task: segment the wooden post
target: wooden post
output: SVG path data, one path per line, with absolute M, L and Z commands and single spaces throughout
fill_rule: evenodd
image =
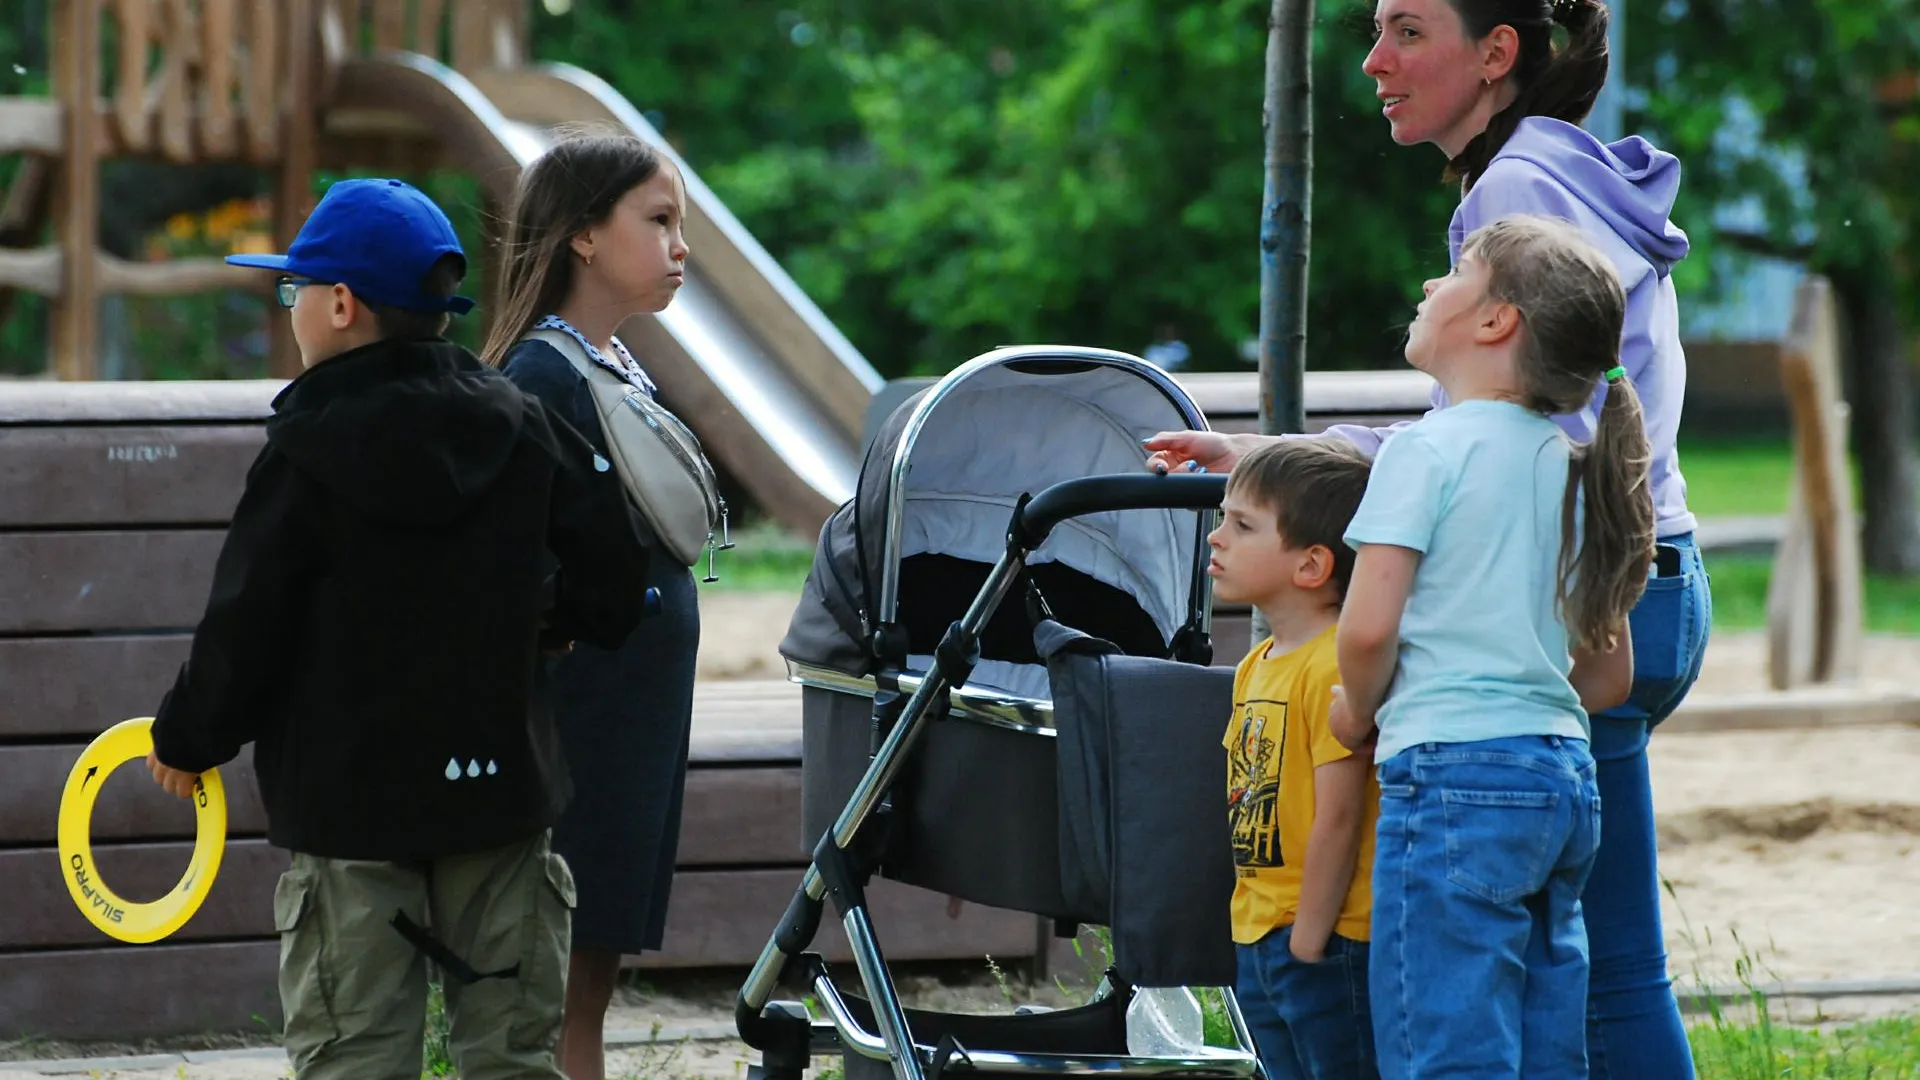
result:
M 405 0 L 373 0 L 372 21 L 372 48 L 374 52 L 396 51 L 406 47 L 405 38 L 409 3 Z
M 464 74 L 492 68 L 492 33 L 491 2 L 481 0 L 454 12 L 451 28 L 451 54 L 449 66 Z
M 119 0 L 114 10 L 119 46 L 119 66 L 113 104 L 120 145 L 129 153 L 140 154 L 148 151 L 152 141 L 152 119 L 147 102 L 147 87 L 150 70 L 149 50 L 153 38 L 151 24 L 152 8 L 147 0 Z
M 190 0 L 168 0 L 164 21 L 158 133 L 162 153 L 171 162 L 184 165 L 197 163 L 199 156 L 194 134 L 194 115 L 197 110 L 193 92 L 194 75 L 203 62 L 198 31 L 198 13 Z
M 276 250 L 285 251 L 305 219 L 318 147 L 317 69 L 321 61 L 316 0 L 283 0 L 286 6 L 282 19 L 285 45 L 280 61 L 288 76 L 285 120 L 279 127 L 281 157 L 274 203 L 274 239 Z M 276 307 L 270 313 L 269 374 L 289 379 L 300 374 L 302 367 L 288 316 Z
M 418 0 L 414 11 L 415 21 L 410 47 L 414 52 L 437 59 L 443 58 L 441 29 L 444 24 L 446 0 Z
M 199 15 L 201 42 L 201 58 L 199 106 L 200 113 L 196 127 L 199 152 L 206 157 L 228 159 L 239 156 L 240 134 L 234 111 L 236 97 L 234 55 L 239 46 L 238 33 L 240 22 L 234 0 L 201 0 Z M 263 38 L 270 49 L 274 42 L 270 35 Z M 256 29 L 255 39 L 262 39 Z
M 1830 285 L 1815 276 L 1800 285 L 1788 338 L 1782 351 L 1782 380 L 1792 415 L 1795 466 L 1787 530 L 1776 555 L 1768 592 L 1769 676 L 1773 688 L 1781 690 L 1808 684 L 1853 680 L 1858 672 L 1863 602 L 1859 534 L 1847 457 L 1847 406 L 1841 398 L 1837 323 Z
M 51 363 L 59 379 L 90 380 L 98 378 L 96 259 L 99 229 L 99 172 L 97 123 L 99 88 L 99 0 L 54 0 L 52 85 L 65 110 L 65 151 L 61 183 L 56 192 L 54 218 L 63 255 L 62 290 L 52 305 L 50 332 Z

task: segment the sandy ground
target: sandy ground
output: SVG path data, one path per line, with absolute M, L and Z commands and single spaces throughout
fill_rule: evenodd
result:
M 1651 756 L 1666 895 L 1663 899 L 1672 972 L 1685 988 L 1752 981 L 1895 980 L 1920 983 L 1920 725 L 1832 730 L 1662 734 L 1653 741 Z M 702 678 L 771 678 L 783 673 L 775 650 L 793 603 L 788 596 L 715 593 L 703 598 Z M 728 1027 L 739 973 L 649 974 L 650 982 L 625 989 L 608 1022 L 609 1031 L 718 1031 Z M 680 1040 L 667 1045 L 620 1049 L 611 1054 L 610 1075 L 744 1077 L 745 1057 L 738 1043 Z M 1725 693 L 1764 690 L 1764 640 L 1756 633 L 1717 636 L 1698 693 Z M 259 1080 L 286 1075 L 284 1060 L 257 1057 L 97 1071 L 91 1075 L 122 1080 Z M 1005 994 L 983 970 L 950 968 L 902 979 L 910 1000 L 946 1007 L 999 1004 Z M 1861 676 L 1868 680 L 1910 685 L 1920 678 L 1920 639 L 1870 639 Z M 1838 1019 L 1920 1008 L 1920 996 L 1887 999 L 1850 998 L 1822 1004 L 1824 1014 Z M 126 1052 L 136 1048 L 40 1047 L 34 1056 Z M 0 1080 L 23 1080 L 47 1074 L 0 1063 Z M 1055 1000 L 1056 991 L 1015 989 L 1022 999 Z M 0 1046 L 0 1057 L 22 1057 L 22 1048 Z

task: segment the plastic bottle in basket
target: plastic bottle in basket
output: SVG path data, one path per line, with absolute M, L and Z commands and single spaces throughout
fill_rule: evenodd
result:
M 1145 1057 L 1185 1057 L 1199 1052 L 1204 1047 L 1204 1021 L 1200 1004 L 1193 994 L 1184 987 L 1138 989 L 1128 1007 L 1126 1017 L 1127 1044 L 1130 1055 Z

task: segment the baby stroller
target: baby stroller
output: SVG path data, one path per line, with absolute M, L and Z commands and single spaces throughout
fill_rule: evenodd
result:
M 737 999 L 738 1031 L 763 1057 L 753 1073 L 768 1080 L 797 1080 L 814 1053 L 843 1053 L 848 1080 L 936 1080 L 943 1073 L 1227 1077 L 1259 1075 L 1251 1039 L 1230 990 L 1223 992 L 1236 1048 L 1183 1047 L 1157 1056 L 1129 1052 L 1126 1012 L 1143 986 L 1232 986 L 1234 960 L 1227 915 L 1233 879 L 1224 803 L 1223 729 L 1231 707 L 1231 671 L 1210 667 L 1207 529 L 1224 492 L 1224 477 L 1149 474 L 1140 441 L 1157 431 L 1207 426 L 1199 408 L 1165 372 L 1129 354 L 1077 347 L 1016 347 L 980 355 L 896 409 L 869 445 L 856 495 L 824 525 L 810 576 L 781 649 L 803 696 L 803 823 L 814 860 Z M 1093 1002 L 1076 1008 L 987 1016 L 906 1010 L 896 994 L 862 890 L 874 874 L 965 900 L 1050 917 L 1064 936 L 1083 924 L 1110 927 L 1115 957 Z M 806 952 L 830 897 L 847 935 L 865 994 L 842 994 L 820 957 Z M 800 1002 L 771 1000 L 780 984 L 811 991 L 826 1015 L 816 1020 Z

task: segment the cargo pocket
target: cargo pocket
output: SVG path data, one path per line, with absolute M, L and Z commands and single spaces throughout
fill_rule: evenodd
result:
M 566 969 L 569 961 L 571 918 L 578 899 L 574 879 L 564 858 L 541 845 L 535 857 L 542 865 L 535 876 L 525 923 L 514 1017 L 508 1033 L 509 1050 L 539 1049 L 553 1046 L 558 1040 L 564 1002 Z
M 318 906 L 318 888 L 312 875 L 297 865 L 279 877 L 274 894 L 274 923 L 281 945 L 278 981 L 285 1022 L 284 1046 L 297 1071 L 340 1035 L 334 1004 L 335 987 L 328 961 L 329 932 Z

